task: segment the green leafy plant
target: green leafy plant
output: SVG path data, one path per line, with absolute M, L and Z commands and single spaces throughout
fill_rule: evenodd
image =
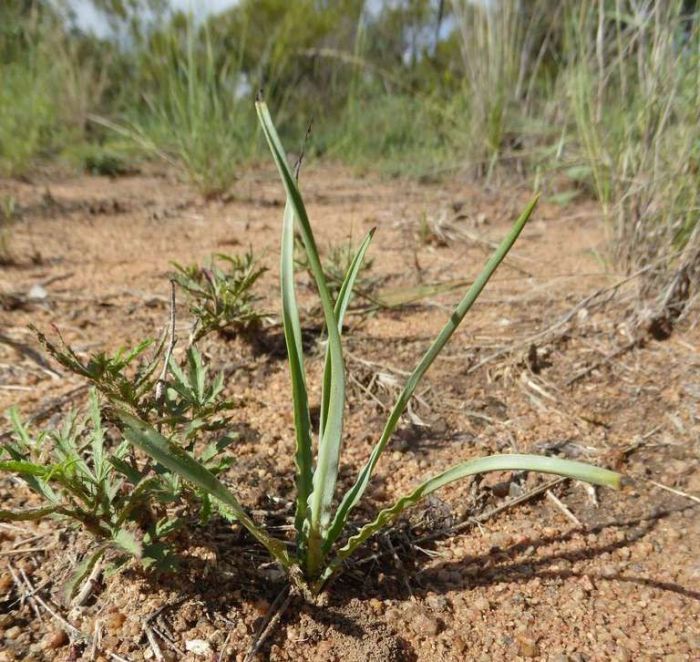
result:
M 111 402 L 117 402 L 146 417 L 155 404 L 153 394 L 158 378 L 156 373 L 164 350 L 164 341 L 158 345 L 150 359 L 143 360 L 144 353 L 153 344 L 153 340 L 144 340 L 131 350 L 121 348 L 111 356 L 101 352 L 92 355 L 85 361 L 69 346 L 65 343 L 59 333 L 60 346 L 53 343 L 34 326 L 29 326 L 45 350 L 51 356 L 63 367 L 89 382 Z
M 354 259 L 355 253 L 351 238 L 346 241 L 331 244 L 326 258 L 323 265 L 324 273 L 329 292 L 335 300 L 341 288 L 346 274 Z M 372 260 L 366 259 L 361 263 L 355 282 L 354 289 L 356 294 L 371 296 L 378 283 L 378 279 L 368 273 L 372 266 Z M 295 267 L 299 270 L 306 271 L 313 280 L 313 272 L 301 236 L 297 233 L 295 237 Z
M 259 266 L 251 251 L 242 256 L 218 254 L 212 256 L 209 267 L 201 267 L 197 265 L 185 266 L 174 263 L 175 271 L 172 278 L 188 295 L 191 313 L 196 321 L 190 337 L 190 343 L 194 343 L 210 333 L 217 332 L 226 335 L 233 335 L 250 331 L 260 326 L 261 318 L 255 307 L 258 299 L 251 291 L 254 284 L 267 269 Z
M 159 463 L 225 504 L 255 539 L 261 543 L 286 571 L 293 583 L 308 596 L 317 595 L 348 558 L 370 537 L 393 522 L 402 512 L 442 486 L 468 476 L 490 471 L 523 470 L 560 474 L 596 484 L 619 487 L 620 476 L 613 472 L 577 462 L 531 455 L 499 455 L 463 462 L 423 482 L 348 537 L 347 532 L 348 518 L 366 490 L 382 453 L 390 441 L 400 418 L 419 382 L 461 322 L 500 263 L 516 240 L 535 207 L 536 199 L 529 204 L 455 309 L 443 328 L 409 377 L 390 414 L 381 436 L 353 485 L 333 509 L 341 453 L 345 399 L 345 377 L 341 336 L 343 321 L 362 262 L 374 232 L 365 237 L 347 271 L 336 299 L 331 296 L 303 201 L 267 107 L 260 100 L 257 104 L 258 116 L 286 191 L 287 201 L 283 219 L 281 262 L 282 316 L 290 369 L 296 438 L 296 549 L 291 553 L 284 542 L 271 536 L 249 516 L 234 494 L 209 471 L 151 425 L 127 412 L 119 412 L 128 439 Z M 294 234 L 295 224 L 301 235 L 322 306 L 328 338 L 322 384 L 317 453 L 314 466 L 311 420 L 294 279 Z
M 67 415 L 60 427 L 33 436 L 14 408 L 10 412 L 13 434 L 0 453 L 0 470 L 18 475 L 45 504 L 39 507 L 14 511 L 0 510 L 0 520 L 35 520 L 50 516 L 78 523 L 97 540 L 97 544 L 67 584 L 68 594 L 72 593 L 80 580 L 109 549 L 139 560 L 144 567 L 166 567 L 171 559 L 167 537 L 179 527 L 181 519 L 165 514 L 164 506 L 176 500 L 178 496 L 160 475 L 137 467 L 129 457 L 130 445 L 123 440 L 110 450 L 96 392 L 93 388 L 90 393 L 88 414 L 80 419 L 74 411 Z
M 172 565 L 175 553 L 168 537 L 179 528 L 187 514 L 195 508 L 203 522 L 215 511 L 230 519 L 234 517 L 223 503 L 212 502 L 209 494 L 184 482 L 180 476 L 146 457 L 138 458 L 114 425 L 109 426 L 111 436 L 107 432 L 98 402 L 98 392 L 111 403 L 133 412 L 165 433 L 188 456 L 214 476 L 231 466 L 232 458 L 221 455 L 237 436 L 224 431 L 228 422 L 226 413 L 234 405 L 223 395 L 223 373 L 211 378 L 196 347 L 188 347 L 183 365 L 179 365 L 171 355 L 167 360 L 167 368 L 159 378 L 155 376 L 156 368 L 163 357 L 163 342 L 158 346 L 153 357 L 145 361 L 142 355 L 151 342 L 146 340 L 132 350 L 121 350 L 110 356 L 100 352 L 84 360 L 62 341 L 59 348 L 39 333 L 39 338 L 50 354 L 64 367 L 92 383 L 89 401 L 89 415 L 80 420 L 75 413 L 69 413 L 60 427 L 32 436 L 15 409 L 10 412 L 13 434 L 0 453 L 0 470 L 20 476 L 44 503 L 41 507 L 14 512 L 0 510 L 0 520 L 38 519 L 52 516 L 79 523 L 98 543 L 68 582 L 67 591 L 72 594 L 79 582 L 108 551 L 115 550 L 123 557 L 136 559 L 146 568 L 166 569 Z M 210 442 L 201 444 L 203 432 L 209 434 Z

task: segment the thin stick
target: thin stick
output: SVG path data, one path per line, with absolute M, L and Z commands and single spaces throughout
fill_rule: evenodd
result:
M 69 622 L 51 607 L 38 595 L 37 591 L 32 585 L 24 570 L 20 570 L 26 589 L 22 592 L 26 594 L 26 590 L 29 589 L 30 600 L 37 603 L 39 605 L 66 630 L 68 631 L 73 638 L 83 641 L 89 645 L 93 645 L 93 638 L 85 634 Z M 102 649 L 102 652 L 117 662 L 130 662 L 129 660 L 118 655 L 106 649 Z M 15 575 L 12 566 L 8 564 L 11 574 Z
M 52 545 L 48 547 L 37 547 L 8 550 L 0 551 L 0 556 L 12 556 L 27 553 L 34 553 L 39 552 L 44 553 L 56 547 L 56 545 Z
M 684 497 L 693 501 L 700 504 L 700 497 L 695 496 L 660 483 L 653 480 L 649 480 L 650 483 L 659 488 L 680 496 Z
M 90 658 L 93 662 L 96 660 L 98 651 L 100 647 L 102 636 L 102 621 L 96 618 L 93 638 L 93 642 L 91 648 L 91 653 Z
M 548 327 L 517 342 L 510 345 L 487 356 L 466 371 L 465 375 L 471 374 L 480 368 L 494 360 L 510 353 L 520 347 L 525 346 L 546 337 L 555 330 L 568 323 L 576 314 L 580 310 L 584 308 L 590 303 L 600 296 L 607 293 L 613 293 L 626 283 L 631 281 L 650 270 L 657 264 L 651 263 L 640 269 L 636 272 L 618 281 L 612 285 L 597 290 L 580 301 L 560 318 Z
M 87 601 L 98 583 L 100 574 L 101 574 L 103 565 L 101 557 L 99 558 L 95 564 L 87 579 L 83 583 L 79 591 L 73 600 L 73 604 L 77 606 L 83 606 Z
M 271 633 L 290 604 L 292 597 L 289 585 L 286 585 L 278 595 L 270 607 L 267 614 L 260 627 L 256 633 L 244 660 L 244 662 L 251 662 L 255 657 L 264 643 Z
M 144 633 L 145 633 L 152 651 L 153 651 L 155 658 L 158 662 L 162 662 L 164 658 L 162 651 L 158 643 L 154 633 L 152 627 L 146 623 L 143 627 Z
M 461 532 L 476 525 L 482 524 L 489 519 L 509 509 L 532 499 L 546 492 L 556 486 L 568 479 L 564 477 L 560 477 L 552 480 L 547 483 L 501 505 L 481 515 L 469 519 L 451 528 L 448 533 L 454 533 Z M 442 536 L 446 532 L 439 532 L 420 538 L 414 542 L 421 543 L 432 540 Z
M 225 654 L 226 648 L 232 635 L 233 631 L 232 629 L 229 629 L 218 656 L 217 657 L 217 662 L 222 662 Z
M 609 363 L 613 360 L 617 358 L 640 345 L 640 340 L 637 339 L 630 342 L 601 359 L 575 375 L 566 381 L 564 385 L 569 386 L 589 375 L 595 370 Z
M 580 521 L 562 501 L 551 492 L 552 491 L 547 489 L 546 496 L 576 527 L 581 528 L 585 528 Z
M 31 606 L 39 622 L 43 624 L 43 619 L 39 610 L 36 604 L 33 600 L 33 592 L 27 593 L 25 586 L 15 571 L 12 565 L 8 564 L 8 568 L 12 576 L 14 582 L 20 593 L 19 603 L 20 601 L 20 609 L 24 606 L 25 599 L 28 599 Z

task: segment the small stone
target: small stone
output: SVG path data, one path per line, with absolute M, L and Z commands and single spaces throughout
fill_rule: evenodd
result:
M 5 594 L 10 590 L 14 583 L 12 578 L 10 574 L 2 574 L 0 577 L 0 594 Z
M 472 605 L 477 610 L 482 612 L 489 611 L 491 607 L 490 603 L 485 597 L 481 596 L 473 600 Z
M 428 637 L 432 637 L 438 634 L 440 627 L 438 619 L 426 615 L 426 614 L 421 613 L 414 617 L 412 624 L 412 628 L 416 634 Z
M 205 657 L 210 658 L 214 655 L 211 646 L 207 641 L 199 639 L 194 639 L 185 641 L 185 649 L 189 652 L 198 657 Z
M 13 640 L 17 639 L 20 635 L 22 630 L 19 626 L 14 626 L 9 628 L 5 632 L 5 638 L 9 640 Z
M 512 538 L 509 534 L 505 533 L 496 533 L 491 536 L 489 541 L 491 549 L 503 549 L 507 547 L 511 542 Z
M 534 640 L 523 637 L 518 638 L 518 651 L 521 656 L 528 658 L 536 658 L 539 654 L 538 648 Z
M 441 613 L 446 611 L 449 607 L 449 601 L 445 596 L 441 595 L 430 595 L 426 600 L 426 602 L 431 609 L 435 612 Z
M 458 634 L 453 637 L 452 642 L 452 647 L 454 651 L 458 654 L 464 654 L 467 649 L 467 643 L 460 634 Z
M 270 608 L 270 603 L 266 600 L 261 599 L 256 601 L 255 605 L 255 609 L 257 613 L 261 616 L 265 616 Z
M 382 605 L 381 601 L 375 598 L 371 598 L 369 601 L 369 605 L 372 610 L 376 613 L 380 613 L 383 609 L 383 605 Z
M 316 649 L 316 658 L 320 660 L 331 660 L 332 643 L 327 640 L 322 640 L 318 645 Z
M 602 567 L 600 571 L 601 576 L 608 579 L 615 577 L 617 575 L 618 571 L 616 566 L 608 564 Z
M 41 646 L 46 649 L 55 650 L 65 646 L 69 642 L 69 638 L 64 630 L 60 629 L 49 633 L 45 636 Z
M 126 615 L 119 611 L 115 611 L 107 616 L 105 620 L 105 626 L 107 630 L 111 633 L 116 633 L 120 631 L 126 620 Z
M 451 579 L 451 572 L 445 569 L 438 570 L 437 577 L 438 581 L 444 584 L 450 583 Z

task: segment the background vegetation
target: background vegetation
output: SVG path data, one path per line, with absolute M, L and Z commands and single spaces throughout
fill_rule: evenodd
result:
M 92 0 L 112 30 L 106 39 L 79 31 L 67 5 L 46 0 L 7 0 L 0 8 L 0 175 L 25 177 L 40 165 L 56 161 L 103 174 L 117 174 L 143 159 L 166 159 L 206 197 L 227 193 L 244 163 L 260 157 L 262 144 L 251 98 L 262 87 L 288 144 L 301 144 L 310 119 L 315 121 L 308 152 L 386 173 L 435 178 L 454 171 L 495 183 L 523 180 L 559 203 L 586 196 L 598 200 L 611 233 L 608 258 L 627 270 L 650 269 L 655 296 L 669 303 L 684 282 L 697 278 L 700 255 L 698 182 L 700 163 L 700 131 L 697 120 L 700 90 L 699 6 L 695 0 L 384 0 L 242 0 L 220 15 L 196 18 L 171 9 L 165 0 Z

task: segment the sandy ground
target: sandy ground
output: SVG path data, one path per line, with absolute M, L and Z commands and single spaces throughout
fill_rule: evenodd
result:
M 700 412 L 700 330 L 690 318 L 663 342 L 628 327 L 625 314 L 636 295 L 636 286 L 605 266 L 605 232 L 594 204 L 580 203 L 565 207 L 542 203 L 513 252 L 425 380 L 383 460 L 355 520 L 358 524 L 422 479 L 461 460 L 496 452 L 539 452 L 586 460 L 622 471 L 635 481 L 618 494 L 566 481 L 508 508 L 499 508 L 548 484 L 548 477 L 501 474 L 447 488 L 417 508 L 388 535 L 375 539 L 330 589 L 326 606 L 291 604 L 261 650 L 261 660 L 700 660 L 700 523 L 698 519 Z M 203 262 L 212 252 L 242 252 L 250 246 L 269 269 L 258 285 L 273 337 L 278 306 L 277 259 L 283 193 L 271 170 L 248 171 L 226 201 L 205 202 L 165 174 L 154 172 L 126 178 L 55 178 L 29 183 L 0 181 L 0 194 L 15 197 L 20 215 L 11 235 L 16 264 L 0 268 L 0 411 L 16 404 L 27 417 L 43 412 L 53 424 L 68 407 L 84 404 L 84 393 L 68 397 L 81 382 L 41 361 L 28 322 L 53 335 L 53 324 L 80 353 L 114 349 L 159 335 L 168 318 L 168 274 L 171 262 Z M 132 568 L 103 579 L 86 606 L 68 611 L 52 602 L 69 572 L 89 548 L 89 537 L 53 522 L 0 524 L 0 659 L 109 659 L 108 651 L 127 659 L 241 659 L 283 583 L 270 581 L 264 553 L 236 528 L 219 521 L 183 533 L 179 573 L 155 578 Z M 478 188 L 456 180 L 433 185 L 356 176 L 340 167 L 315 167 L 305 173 L 303 191 L 321 249 L 376 228 L 370 273 L 383 292 L 474 276 L 528 197 L 527 190 Z M 264 517 L 293 496 L 292 420 L 286 363 L 279 351 L 262 352 L 242 340 L 213 338 L 202 347 L 213 369 L 226 371 L 228 391 L 238 404 L 232 421 L 242 435 L 231 451 L 237 460 L 226 478 L 247 506 Z M 345 336 L 350 393 L 340 484 L 347 489 L 379 435 L 392 397 L 446 318 L 459 293 L 453 291 L 398 308 L 351 314 Z M 18 508 L 34 501 L 25 487 L 5 476 L 0 481 L 0 508 Z M 22 600 L 9 570 L 22 571 L 55 617 L 31 599 Z M 299 291 L 313 327 L 312 292 L 303 274 Z M 322 355 L 313 346 L 309 362 L 313 386 L 318 384 Z M 93 639 L 101 645 L 83 645 L 59 616 Z M 177 332 L 184 337 L 190 321 L 180 301 Z M 207 642 L 202 657 L 188 651 L 193 640 Z M 148 643 L 143 624 L 151 623 L 159 646 Z

